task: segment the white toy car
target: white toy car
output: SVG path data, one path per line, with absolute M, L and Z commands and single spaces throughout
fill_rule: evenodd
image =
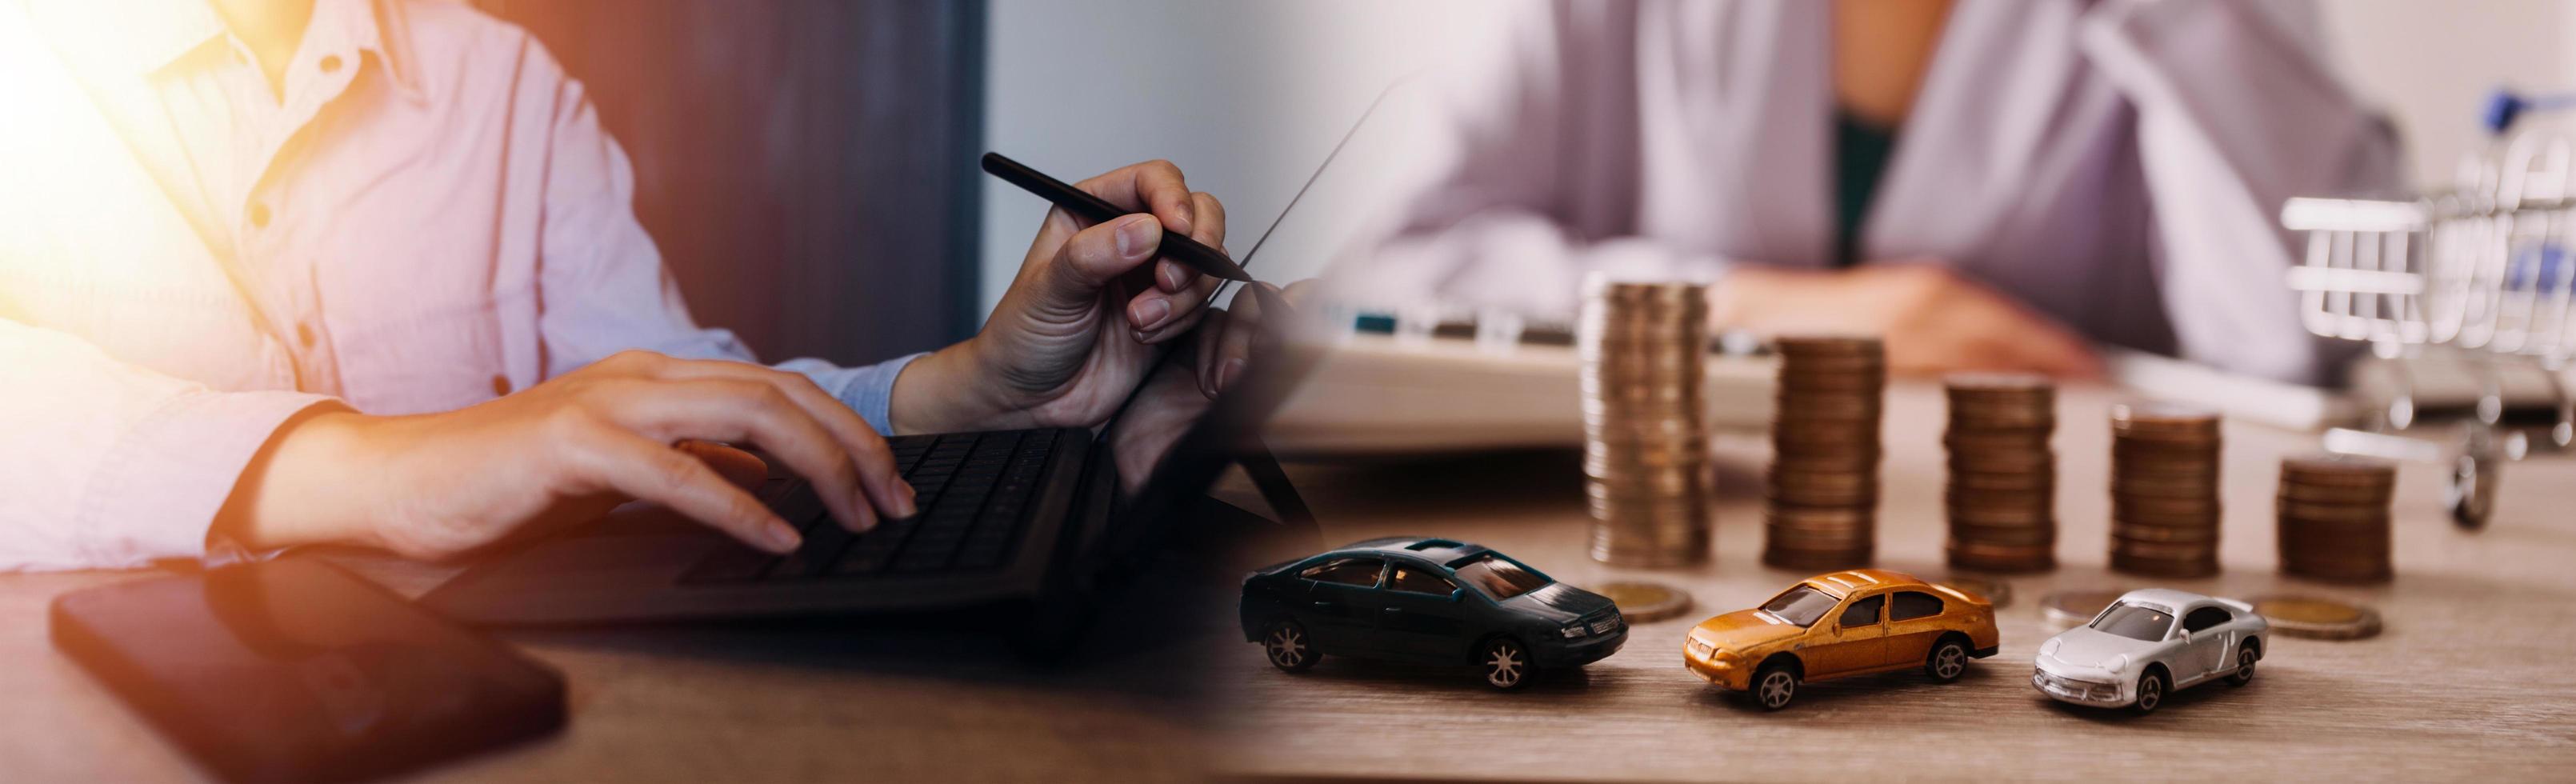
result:
M 2041 693 L 2063 702 L 2098 707 L 2132 707 L 2139 713 L 2153 712 L 2173 691 L 2222 677 L 2235 687 L 2249 683 L 2265 650 L 2268 623 L 2245 602 L 2213 598 L 2171 589 L 2148 589 L 2129 592 L 2097 614 L 2089 623 L 2067 630 L 2040 645 L 2031 682 Z

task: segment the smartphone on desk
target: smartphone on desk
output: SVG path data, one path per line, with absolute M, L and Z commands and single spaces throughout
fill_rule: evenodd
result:
M 560 674 L 479 633 L 427 613 L 378 585 L 318 561 L 292 558 L 217 568 L 196 574 L 134 581 L 64 594 L 52 603 L 49 622 L 52 642 L 209 770 L 232 781 L 354 780 L 387 774 L 551 733 L 564 721 L 564 685 Z

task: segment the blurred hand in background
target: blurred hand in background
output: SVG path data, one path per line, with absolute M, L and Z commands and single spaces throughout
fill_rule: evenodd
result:
M 1711 320 L 1714 329 L 1744 329 L 1766 334 L 1817 332 L 1882 336 L 1891 372 L 1925 374 L 1962 370 L 2030 371 L 2071 379 L 2099 379 L 2104 368 L 2089 344 L 2074 331 L 2020 303 L 1963 278 L 1943 266 L 1920 262 L 1879 264 L 1834 271 L 1814 271 L 1739 265 L 1711 290 Z

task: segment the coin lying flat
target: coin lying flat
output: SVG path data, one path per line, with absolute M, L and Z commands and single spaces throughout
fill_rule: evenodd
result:
M 2011 585 L 2005 581 L 1965 575 L 1952 575 L 1933 582 L 1953 588 L 1965 593 L 1985 599 L 1995 608 L 1999 609 L 2009 605 L 2013 596 Z
M 1679 616 L 1690 607 L 1692 600 L 1688 594 L 1676 588 L 1658 583 L 1638 581 L 1615 581 L 1600 584 L 1590 590 L 1609 598 L 1616 604 L 1624 620 L 1630 624 L 1648 623 Z
M 2052 592 L 2041 599 L 2042 614 L 2052 626 L 2062 629 L 2084 624 L 2128 591 L 2119 589 L 2081 589 Z
M 2262 597 L 2252 601 L 2255 611 L 2266 619 L 2274 630 L 2289 636 L 2319 639 L 2345 640 L 2366 638 L 2378 634 L 2382 627 L 2380 615 L 2369 607 L 2327 598 L 2291 595 Z

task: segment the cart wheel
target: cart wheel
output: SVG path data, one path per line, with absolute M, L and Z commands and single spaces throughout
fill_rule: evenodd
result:
M 2446 500 L 2455 524 L 2462 529 L 2473 530 L 2483 529 L 2491 512 L 2497 477 L 2489 460 L 2465 453 L 2456 459 L 2451 483 L 2446 492 Z

